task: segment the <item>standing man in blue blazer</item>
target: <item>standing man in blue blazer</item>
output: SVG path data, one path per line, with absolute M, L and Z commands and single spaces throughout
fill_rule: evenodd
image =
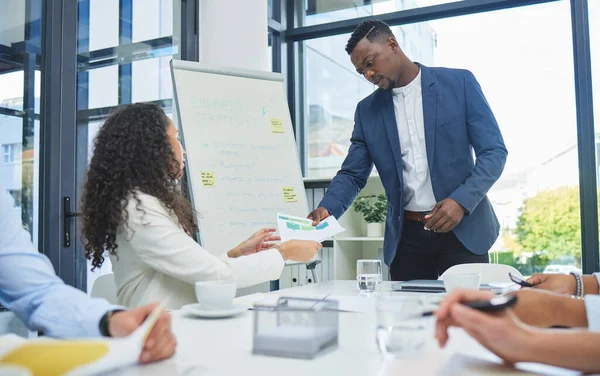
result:
M 391 280 L 435 279 L 451 266 L 464 263 L 487 263 L 489 250 L 499 235 L 499 223 L 486 193 L 500 176 L 506 161 L 507 153 L 499 127 L 475 77 L 467 70 L 427 67 L 411 61 L 403 52 L 388 25 L 380 20 L 368 20 L 357 26 L 345 47 L 356 71 L 380 88 L 357 104 L 355 123 L 348 154 L 318 208 L 309 214 L 314 226 L 330 215 L 340 218 L 365 185 L 375 164 L 388 199 L 384 246 L 384 262 L 390 266 Z

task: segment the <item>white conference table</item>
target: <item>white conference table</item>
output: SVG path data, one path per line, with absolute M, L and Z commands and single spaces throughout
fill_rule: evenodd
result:
M 339 317 L 339 344 L 337 349 L 323 354 L 312 360 L 304 360 L 252 355 L 253 311 L 227 319 L 202 319 L 186 316 L 178 311 L 173 311 L 173 330 L 179 343 L 174 358 L 158 363 L 119 371 L 114 374 L 125 375 L 253 375 L 261 376 L 278 375 L 294 376 L 375 375 L 381 376 L 396 375 L 525 375 L 533 373 L 549 375 L 578 375 L 578 372 L 536 364 L 518 364 L 517 369 L 502 365 L 499 359 L 480 345 L 459 328 L 451 330 L 451 339 L 445 349 L 439 349 L 433 337 L 434 318 L 430 320 L 431 339 L 424 350 L 405 360 L 383 361 L 376 344 L 375 334 L 376 322 L 375 313 L 360 313 L 342 312 Z M 323 297 L 328 294 L 335 296 L 358 296 L 356 281 L 329 281 L 321 283 L 270 292 L 267 296 Z M 391 291 L 390 282 L 383 282 L 382 291 Z

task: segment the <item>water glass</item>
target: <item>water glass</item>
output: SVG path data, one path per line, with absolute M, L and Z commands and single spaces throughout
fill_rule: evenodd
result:
M 398 359 L 415 353 L 419 350 L 425 347 L 427 336 L 427 319 L 420 316 L 424 311 L 422 299 L 417 296 L 386 295 L 378 297 L 377 306 L 377 327 L 376 337 L 378 346 L 384 359 Z
M 368 293 L 378 290 L 383 280 L 382 275 L 382 266 L 380 260 L 357 260 L 357 282 L 359 291 Z

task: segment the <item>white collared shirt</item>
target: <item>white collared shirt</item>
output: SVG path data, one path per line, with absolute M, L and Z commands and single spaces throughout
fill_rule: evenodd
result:
M 99 325 L 100 319 L 107 311 L 123 307 L 114 306 L 102 299 L 92 299 L 83 292 L 65 284 L 56 274 L 50 261 L 46 256 L 38 252 L 33 245 L 29 233 L 23 229 L 20 216 L 16 214 L 12 197 L 0 185 L 0 303 L 18 316 L 32 330 L 43 330 L 47 336 L 68 338 L 77 337 L 100 337 Z
M 421 70 L 415 79 L 406 86 L 393 89 L 394 106 L 399 135 L 402 156 L 405 203 L 405 210 L 421 212 L 430 211 L 437 203 L 433 192 L 428 163 L 425 139 L 422 92 L 421 83 Z

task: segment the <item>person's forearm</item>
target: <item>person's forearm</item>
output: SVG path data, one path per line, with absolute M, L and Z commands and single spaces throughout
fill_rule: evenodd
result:
M 47 336 L 65 338 L 100 336 L 99 323 L 102 316 L 109 310 L 118 308 L 101 299 L 91 299 L 83 292 L 65 284 L 56 275 L 48 258 L 34 250 L 20 251 L 0 251 L 0 303 L 16 314 L 31 330 L 42 330 Z
M 528 353 L 524 355 L 521 361 L 541 363 L 587 372 L 600 372 L 600 333 L 596 333 L 585 331 L 545 330 L 547 331 L 537 331 L 534 336 L 533 345 L 528 347 Z
M 584 300 L 576 299 L 566 296 L 557 297 L 557 302 L 554 310 L 556 319 L 551 325 L 573 327 L 587 327 L 588 323 L 586 309 Z
M 595 294 L 595 295 L 599 294 L 599 287 L 597 278 L 593 275 L 588 275 L 590 276 L 583 276 L 582 278 L 584 290 L 584 295 L 591 294 Z

